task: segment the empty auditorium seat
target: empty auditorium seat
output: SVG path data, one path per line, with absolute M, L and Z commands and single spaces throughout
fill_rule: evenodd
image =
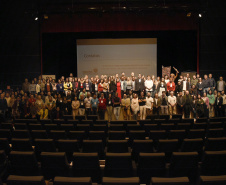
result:
M 75 130 L 75 128 L 73 124 L 60 124 L 60 130 L 65 130 L 66 134 L 70 133 L 68 132 L 71 131 Z
M 141 126 L 136 124 L 127 124 L 126 128 L 127 132 L 132 131 L 134 131 L 143 130 Z
M 89 139 L 92 140 L 102 140 L 105 147 L 106 141 L 106 132 L 104 131 L 90 131 L 89 134 Z
M 28 130 L 14 130 L 12 133 L 12 137 L 15 138 L 31 138 L 30 134 Z
M 91 177 L 58 177 L 58 176 L 54 178 L 53 185 L 92 185 L 92 182 Z
M 22 139 L 12 138 L 11 142 L 12 144 L 12 150 L 15 151 L 33 151 L 32 144 L 29 138 Z
M 108 140 L 107 147 L 107 152 L 114 153 L 125 153 L 130 152 L 128 144 L 128 140 Z
M 204 123 L 194 123 L 193 128 L 194 129 L 206 129 L 207 127 L 207 123 L 206 122 Z
M 74 119 L 81 121 L 86 119 L 85 116 L 86 115 L 78 115 L 74 117 L 76 118 Z
M 58 151 L 61 152 L 65 152 L 67 156 L 68 161 L 74 160 L 73 159 L 73 153 L 75 152 L 79 152 L 79 148 L 78 141 L 76 140 L 64 140 L 60 139 L 60 141 L 59 139 L 57 143 L 58 147 Z
M 206 132 L 205 129 L 190 129 L 188 133 L 188 136 L 186 136 L 190 139 L 203 138 L 204 140 Z
M 58 151 L 56 149 L 55 143 L 53 139 L 36 139 L 34 140 L 35 146 L 35 152 L 37 156 L 38 160 L 40 160 L 40 153 L 43 152 L 54 152 Z
M 109 129 L 109 130 L 114 131 L 121 131 L 125 130 L 125 128 L 123 124 L 112 124 L 111 122 Z
M 69 131 L 69 138 L 71 139 L 75 139 L 79 141 L 79 147 L 83 146 L 82 145 L 83 140 L 88 138 L 88 136 L 86 132 L 84 131 Z
M 42 152 L 41 155 L 41 166 L 42 172 L 46 179 L 51 179 L 56 176 L 69 176 L 70 174 L 70 167 L 67 160 L 65 152 Z
M 199 139 L 184 139 L 181 147 L 181 151 L 184 152 L 192 152 L 194 151 L 201 152 L 203 149 L 204 142 L 202 138 L 197 138 Z
M 1 178 L 7 174 L 7 168 L 8 162 L 6 154 L 4 151 L 5 150 L 0 150 L 0 182 L 1 180 Z M 1 185 L 1 182 L 0 183 Z
M 103 177 L 102 181 L 102 185 L 139 185 L 140 183 L 139 177 L 127 177 L 123 178 L 107 177 Z
M 150 135 L 149 138 L 154 140 L 165 139 L 167 138 L 167 134 L 165 130 L 153 130 L 155 131 L 150 131 Z
M 95 122 L 97 119 L 98 121 L 98 116 L 96 115 L 87 115 L 87 120 L 93 120 Z
M 33 130 L 32 129 L 31 134 L 33 140 L 36 139 L 48 139 L 48 136 L 46 130 Z
M 64 130 L 50 130 L 49 134 L 50 138 L 55 140 L 62 139 L 67 139 L 67 136 Z
M 44 128 L 45 128 L 48 134 L 49 134 L 50 130 L 58 130 L 59 129 L 57 124 L 44 124 Z
M 157 148 L 158 152 L 177 152 L 178 150 L 179 145 L 178 144 L 178 139 L 171 139 L 169 140 L 159 140 L 158 142 L 158 146 Z
M 44 177 L 42 176 L 22 176 L 10 175 L 7 179 L 7 185 L 46 185 L 45 182 Z
M 176 177 L 183 176 L 189 177 L 193 179 L 197 176 L 198 164 L 198 153 L 196 152 L 173 152 L 171 157 L 169 170 L 170 176 Z
M 191 127 L 192 126 L 191 123 L 178 123 L 177 125 L 177 129 L 180 130 L 184 130 L 188 131 Z
M 13 131 L 13 124 L 11 123 L 1 123 L 0 126 L 1 129 L 10 129 L 10 131 Z
M 172 119 L 180 119 L 181 121 L 182 117 L 182 114 L 173 114 L 172 117 Z
M 126 137 L 126 131 L 109 131 L 108 136 L 109 136 L 109 140 L 124 140 Z
M 105 163 L 104 176 L 109 177 L 133 177 L 135 174 L 136 166 L 135 168 L 135 163 L 133 164 L 131 156 L 131 153 L 106 153 L 106 159 Z
M 139 178 L 140 176 L 141 183 L 149 184 L 150 182 L 150 178 L 153 177 L 161 177 L 166 175 L 166 162 L 165 153 L 140 153 L 139 156 L 138 161 L 138 165 L 137 170 Z
M 90 124 L 77 124 L 76 130 L 77 129 L 79 131 L 85 131 L 88 135 L 88 133 L 90 130 Z
M 209 129 L 207 133 L 207 138 L 211 138 L 224 137 L 225 136 L 225 132 L 223 128 L 217 128 L 215 129 Z
M 147 136 L 145 131 L 143 130 L 135 131 L 131 130 L 129 133 L 129 142 L 132 143 L 134 139 L 139 140 L 145 140 L 146 136 Z
M 0 138 L 6 138 L 10 140 L 12 136 L 11 131 L 10 129 L 0 129 Z
M 168 137 L 170 139 L 177 139 L 181 140 L 185 138 L 186 138 L 186 130 L 169 130 Z
M 63 119 L 55 119 L 54 118 L 53 123 L 60 125 L 58 124 L 64 124 L 65 122 L 65 120 Z
M 35 124 L 31 123 L 33 124 L 28 124 L 29 131 L 30 130 L 43 130 L 43 128 L 42 124 Z
M 201 175 L 224 175 L 226 171 L 226 151 L 205 151 L 204 153 L 204 157 L 201 166 Z
M 166 124 L 160 124 L 160 129 L 163 130 L 174 130 L 176 128 L 175 124 L 171 123 L 170 124 L 168 123 Z
M 140 153 L 152 153 L 153 151 L 154 146 L 153 141 L 154 140 L 134 140 L 133 143 L 132 148 L 132 152 L 133 160 L 134 158 L 137 162 L 139 154 Z
M 104 147 L 103 142 L 102 140 L 83 140 L 82 148 L 82 152 L 85 153 L 92 153 L 97 152 L 98 154 L 100 159 L 103 159 L 105 155 L 104 151 Z
M 207 117 L 201 117 L 203 118 L 198 118 L 196 119 L 196 123 L 206 123 L 208 121 Z
M 143 128 L 146 132 L 147 133 L 148 133 L 153 130 L 159 130 L 159 126 L 156 124 L 145 124 L 144 123 Z
M 205 151 L 217 151 L 226 150 L 226 137 L 221 137 L 223 138 L 209 138 L 206 140 L 205 147 Z
M 47 124 L 51 124 L 52 123 L 51 119 L 44 119 L 40 120 L 41 123 L 45 125 Z
M 9 142 L 7 138 L 0 138 L 0 150 L 3 150 L 7 156 L 10 152 L 11 150 L 11 149 L 9 145 Z
M 107 133 L 108 129 L 108 125 L 106 124 L 93 124 L 92 130 L 95 131 L 103 131 Z
M 41 174 L 39 166 L 37 162 L 37 160 L 34 152 L 32 151 L 23 152 L 19 151 L 11 151 L 9 156 L 10 164 L 10 174 L 19 175 L 26 175 L 24 176 L 31 175 L 39 175 Z
M 200 176 L 200 185 L 225 185 L 226 183 L 226 175 L 223 175 L 219 176 Z
M 28 128 L 27 124 L 25 123 L 15 123 L 14 126 L 16 130 L 27 130 Z
M 154 177 L 150 180 L 152 181 L 151 185 L 188 185 L 190 184 L 189 181 L 188 177 L 182 177 L 168 178 L 164 178 Z
M 73 156 L 73 176 L 78 177 L 91 177 L 93 182 L 97 182 L 100 183 L 101 181 L 101 171 L 99 162 L 99 158 L 98 153 L 74 153 Z
M 219 128 L 223 128 L 223 126 L 222 122 L 211 122 L 213 123 L 209 123 L 209 129 Z

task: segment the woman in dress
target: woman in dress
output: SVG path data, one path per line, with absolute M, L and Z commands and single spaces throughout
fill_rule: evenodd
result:
M 131 107 L 133 114 L 134 121 L 135 120 L 137 120 L 137 114 L 139 110 L 139 105 L 137 93 L 136 95 L 135 93 L 131 103 Z
M 116 91 L 118 94 L 118 96 L 121 100 L 121 84 L 119 80 L 119 79 L 118 77 L 116 81 L 117 91 Z

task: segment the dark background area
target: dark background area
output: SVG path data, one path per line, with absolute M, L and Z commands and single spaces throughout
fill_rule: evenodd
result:
M 6 88 L 6 85 L 11 85 L 11 87 L 20 87 L 25 77 L 29 77 L 29 80 L 41 74 L 40 22 L 34 21 L 34 10 L 36 10 L 37 6 L 36 0 L 22 0 L 18 1 L 12 0 L 0 0 L 0 65 L 0 89 Z M 226 28 L 225 22 L 226 18 L 226 0 L 209 0 L 207 9 L 203 16 L 199 21 L 200 35 L 200 74 L 208 73 L 212 72 L 216 80 L 222 74 L 226 80 Z M 102 37 L 121 38 L 117 34 L 129 37 L 128 33 L 118 33 L 114 32 L 108 33 L 110 36 L 98 32 L 90 35 L 90 33 L 75 33 L 77 34 L 72 33 L 68 35 L 57 33 L 51 34 L 43 34 L 43 64 L 47 64 L 43 67 L 44 72 L 50 72 L 54 71 L 58 73 L 59 70 L 64 71 L 75 71 L 76 63 L 76 53 L 74 49 L 77 37 L 97 37 Z M 173 65 L 181 71 L 184 70 L 196 70 L 196 64 L 192 62 L 195 57 L 194 53 L 187 58 L 189 51 L 193 52 L 197 49 L 192 47 L 196 39 L 196 35 L 192 32 L 182 32 L 184 31 L 172 32 L 167 31 L 162 35 L 161 31 L 160 33 L 158 41 L 158 74 L 160 65 Z M 55 55 L 49 56 L 48 62 L 46 59 L 45 47 L 47 47 L 48 52 L 52 52 Z M 51 48 L 51 43 L 44 44 L 49 40 L 55 43 L 56 48 Z M 185 38 L 190 38 L 193 34 L 190 44 L 186 45 Z M 184 50 L 181 48 L 193 48 L 185 53 L 177 52 Z M 152 37 L 152 32 L 146 33 L 148 37 Z M 136 33 L 131 32 L 134 38 L 139 32 Z M 71 50 L 67 50 L 65 46 L 71 46 Z M 175 37 L 167 37 L 172 34 Z M 153 36 L 158 33 L 153 32 Z M 169 40 L 169 38 L 173 38 L 175 40 Z M 56 39 L 54 34 L 58 35 Z M 61 45 L 57 45 L 59 41 Z
M 77 56 L 76 39 L 83 39 L 87 38 L 91 39 L 96 38 L 157 38 L 157 72 L 160 77 L 162 64 L 164 66 L 174 66 L 180 71 L 188 70 L 192 71 L 196 71 L 197 63 L 196 64 L 197 56 L 197 31 L 159 31 L 157 32 L 105 32 L 83 33 L 44 33 L 42 37 L 43 74 L 56 74 L 58 79 L 61 75 L 68 76 L 72 72 L 76 77 L 77 73 Z

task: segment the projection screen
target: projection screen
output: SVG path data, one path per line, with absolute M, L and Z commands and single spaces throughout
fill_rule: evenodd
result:
M 93 76 L 98 75 L 109 75 L 107 76 L 118 74 L 125 72 L 126 76 L 130 76 L 131 72 L 134 72 L 136 77 L 140 73 L 144 75 L 157 75 L 157 38 L 147 38 L 141 39 L 136 38 L 132 39 L 81 39 L 77 40 L 77 71 L 78 77 L 82 77 L 85 75 Z

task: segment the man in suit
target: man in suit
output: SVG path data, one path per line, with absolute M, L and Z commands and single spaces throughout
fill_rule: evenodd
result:
M 141 74 L 139 74 L 138 77 L 139 78 L 135 80 L 135 89 L 138 93 L 140 96 L 140 92 L 143 91 L 144 93 L 145 88 L 144 84 L 144 80 L 141 78 Z
M 158 93 L 155 93 L 154 99 L 153 102 L 153 114 L 155 114 L 159 115 L 160 106 L 161 104 L 161 100 L 158 96 Z
M 183 97 L 184 107 L 183 105 L 184 109 L 184 116 L 185 118 L 189 118 L 190 116 L 190 114 L 192 106 L 192 99 L 190 95 L 188 90 L 186 90 L 185 95 Z
M 177 113 L 179 114 L 183 114 L 184 100 L 182 94 L 182 92 L 179 92 L 179 94 L 177 98 Z

